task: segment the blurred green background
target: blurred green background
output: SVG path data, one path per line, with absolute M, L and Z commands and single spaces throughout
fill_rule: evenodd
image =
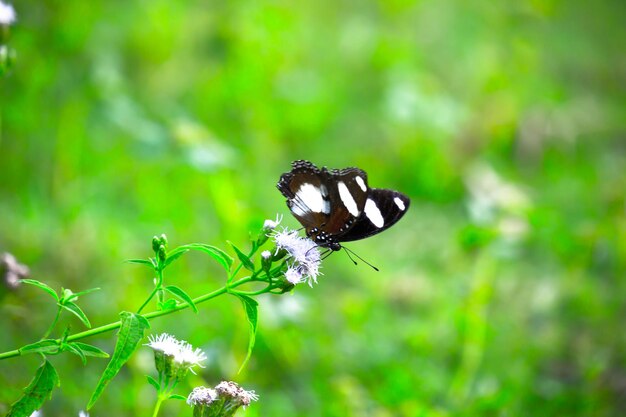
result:
M 20 1 L 9 45 L 17 51 L 16 65 L 1 83 L 0 190 L 0 251 L 9 251 L 31 268 L 31 277 L 76 291 L 96 286 L 102 288 L 81 301 L 94 326 L 114 321 L 119 310 L 136 310 L 152 288 L 149 270 L 122 261 L 150 255 L 150 237 L 166 232 L 172 246 L 196 241 L 225 247 L 227 238 L 242 247 L 265 219 L 284 213 L 286 226 L 297 227 L 274 183 L 292 160 L 302 158 L 335 168 L 357 165 L 368 172 L 371 186 L 401 190 L 412 198 L 412 208 L 395 228 L 348 246 L 381 269 L 379 273 L 338 253 L 325 260 L 319 286 L 298 286 L 291 295 L 261 297 L 257 346 L 245 372 L 236 374 L 247 347 L 247 324 L 238 300 L 224 297 L 201 306 L 198 316 L 189 311 L 152 321 L 153 333 L 167 331 L 206 350 L 207 367 L 178 388 L 185 396 L 195 385 L 214 385 L 223 378 L 233 379 L 262 397 L 244 413 L 248 416 L 623 416 L 626 412 L 626 53 L 626 7 L 623 1 L 473 1 L 289 2 L 93 1 Z M 35 341 L 46 330 L 55 307 L 41 290 L 24 285 L 2 298 L 0 351 Z M 151 353 L 143 347 L 112 383 L 90 415 L 139 416 L 150 414 L 155 394 L 144 375 L 154 373 Z M 84 407 L 106 361 L 91 359 L 85 368 L 75 355 L 52 357 L 63 383 L 43 409 L 44 416 L 72 416 Z M 194 253 L 169 268 L 166 279 L 196 296 L 221 286 L 225 279 L 219 265 Z M 0 362 L 0 412 L 5 412 L 34 374 L 40 360 L 33 355 Z M 191 415 L 187 405 L 173 400 L 162 409 L 162 416 Z M 112 352 L 111 333 L 86 340 Z M 65 317 L 75 332 L 84 329 L 78 320 Z

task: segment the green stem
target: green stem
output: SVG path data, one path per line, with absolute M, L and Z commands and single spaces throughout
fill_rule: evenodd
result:
M 42 337 L 42 339 L 46 339 L 50 334 L 56 325 L 60 316 L 62 308 L 61 306 L 58 306 L 58 309 L 55 317 L 53 321 L 47 330 Z
M 138 310 L 137 313 L 138 314 L 142 313 L 141 312 L 145 307 L 152 299 L 157 292 L 160 288 L 161 287 L 157 285 L 152 291 L 148 298 L 145 301 Z
M 118 321 L 69 336 L 66 340 L 67 342 L 71 342 L 119 328 L 121 325 L 121 321 Z M 253 277 L 245 277 L 237 281 L 214 291 L 198 297 L 193 300 L 196 305 L 209 300 L 225 293 L 231 288 L 234 288 L 251 281 Z M 171 314 L 178 311 L 183 310 L 190 306 L 187 304 L 183 304 L 168 310 L 150 312 L 142 315 L 145 318 L 149 320 L 158 317 Z M 16 350 L 0 353 L 0 360 L 22 355 L 17 348 Z M 60 342 L 60 339 L 56 341 Z
M 164 400 L 164 397 L 160 394 L 159 393 L 155 406 L 154 411 L 152 415 L 153 417 L 157 417 L 161 404 Z

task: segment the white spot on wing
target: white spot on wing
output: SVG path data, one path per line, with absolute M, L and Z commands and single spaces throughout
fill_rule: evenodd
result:
M 380 211 L 376 204 L 372 199 L 368 198 L 365 205 L 364 210 L 367 218 L 378 228 L 382 228 L 384 225 L 384 220 Z
M 398 197 L 394 197 L 394 201 L 398 208 L 402 211 L 404 211 L 406 207 L 405 206 L 404 202 Z
M 357 205 L 355 201 L 344 182 L 340 181 L 337 185 L 340 197 L 344 205 L 352 215 L 356 217 L 359 213 Z
M 300 200 L 311 212 L 320 212 L 329 213 L 330 209 L 330 205 L 329 202 L 324 200 L 321 190 L 317 187 L 308 183 L 303 183 L 296 194 L 296 198 Z M 301 215 L 304 215 L 304 208 L 296 205 L 294 208 L 298 207 L 297 211 L 303 214 L 297 213 L 294 209 L 294 213 Z
M 367 191 L 367 189 L 366 185 L 364 181 L 361 177 L 357 176 L 356 175 L 355 179 L 360 188 L 365 192 Z

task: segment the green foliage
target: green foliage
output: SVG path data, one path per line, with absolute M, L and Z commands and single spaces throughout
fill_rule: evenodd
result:
M 38 410 L 51 395 L 53 389 L 59 385 L 59 379 L 56 371 L 49 361 L 44 360 L 43 364 L 39 367 L 34 377 L 29 384 L 24 390 L 23 396 L 16 402 L 12 405 L 7 417 L 29 417 L 34 411 Z
M 143 339 L 145 330 L 150 328 L 149 322 L 142 316 L 127 312 L 122 312 L 120 315 L 122 323 L 118 334 L 114 352 L 95 389 L 86 408 L 88 409 L 92 408 L 106 387 L 117 374 L 138 347 Z
M 245 358 L 242 364 L 239 369 L 239 373 L 245 367 L 249 360 L 252 354 L 253 349 L 255 345 L 258 320 L 258 302 L 252 298 L 243 294 L 237 293 L 232 293 L 241 301 L 245 311 L 246 317 L 250 327 L 249 334 L 249 339 L 248 350 Z

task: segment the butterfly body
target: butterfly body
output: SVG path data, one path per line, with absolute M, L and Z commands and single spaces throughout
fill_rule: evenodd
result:
M 329 170 L 325 167 L 320 169 L 309 161 L 300 160 L 292 162 L 292 171 L 283 174 L 276 186 L 287 199 L 287 204 L 292 213 L 305 229 L 307 236 L 320 246 L 336 251 L 341 249 L 341 242 L 359 240 L 381 232 L 392 226 L 404 215 L 410 204 L 409 198 L 403 194 L 393 190 L 369 188 L 367 181 L 367 174 L 361 169 L 352 167 L 338 170 Z

